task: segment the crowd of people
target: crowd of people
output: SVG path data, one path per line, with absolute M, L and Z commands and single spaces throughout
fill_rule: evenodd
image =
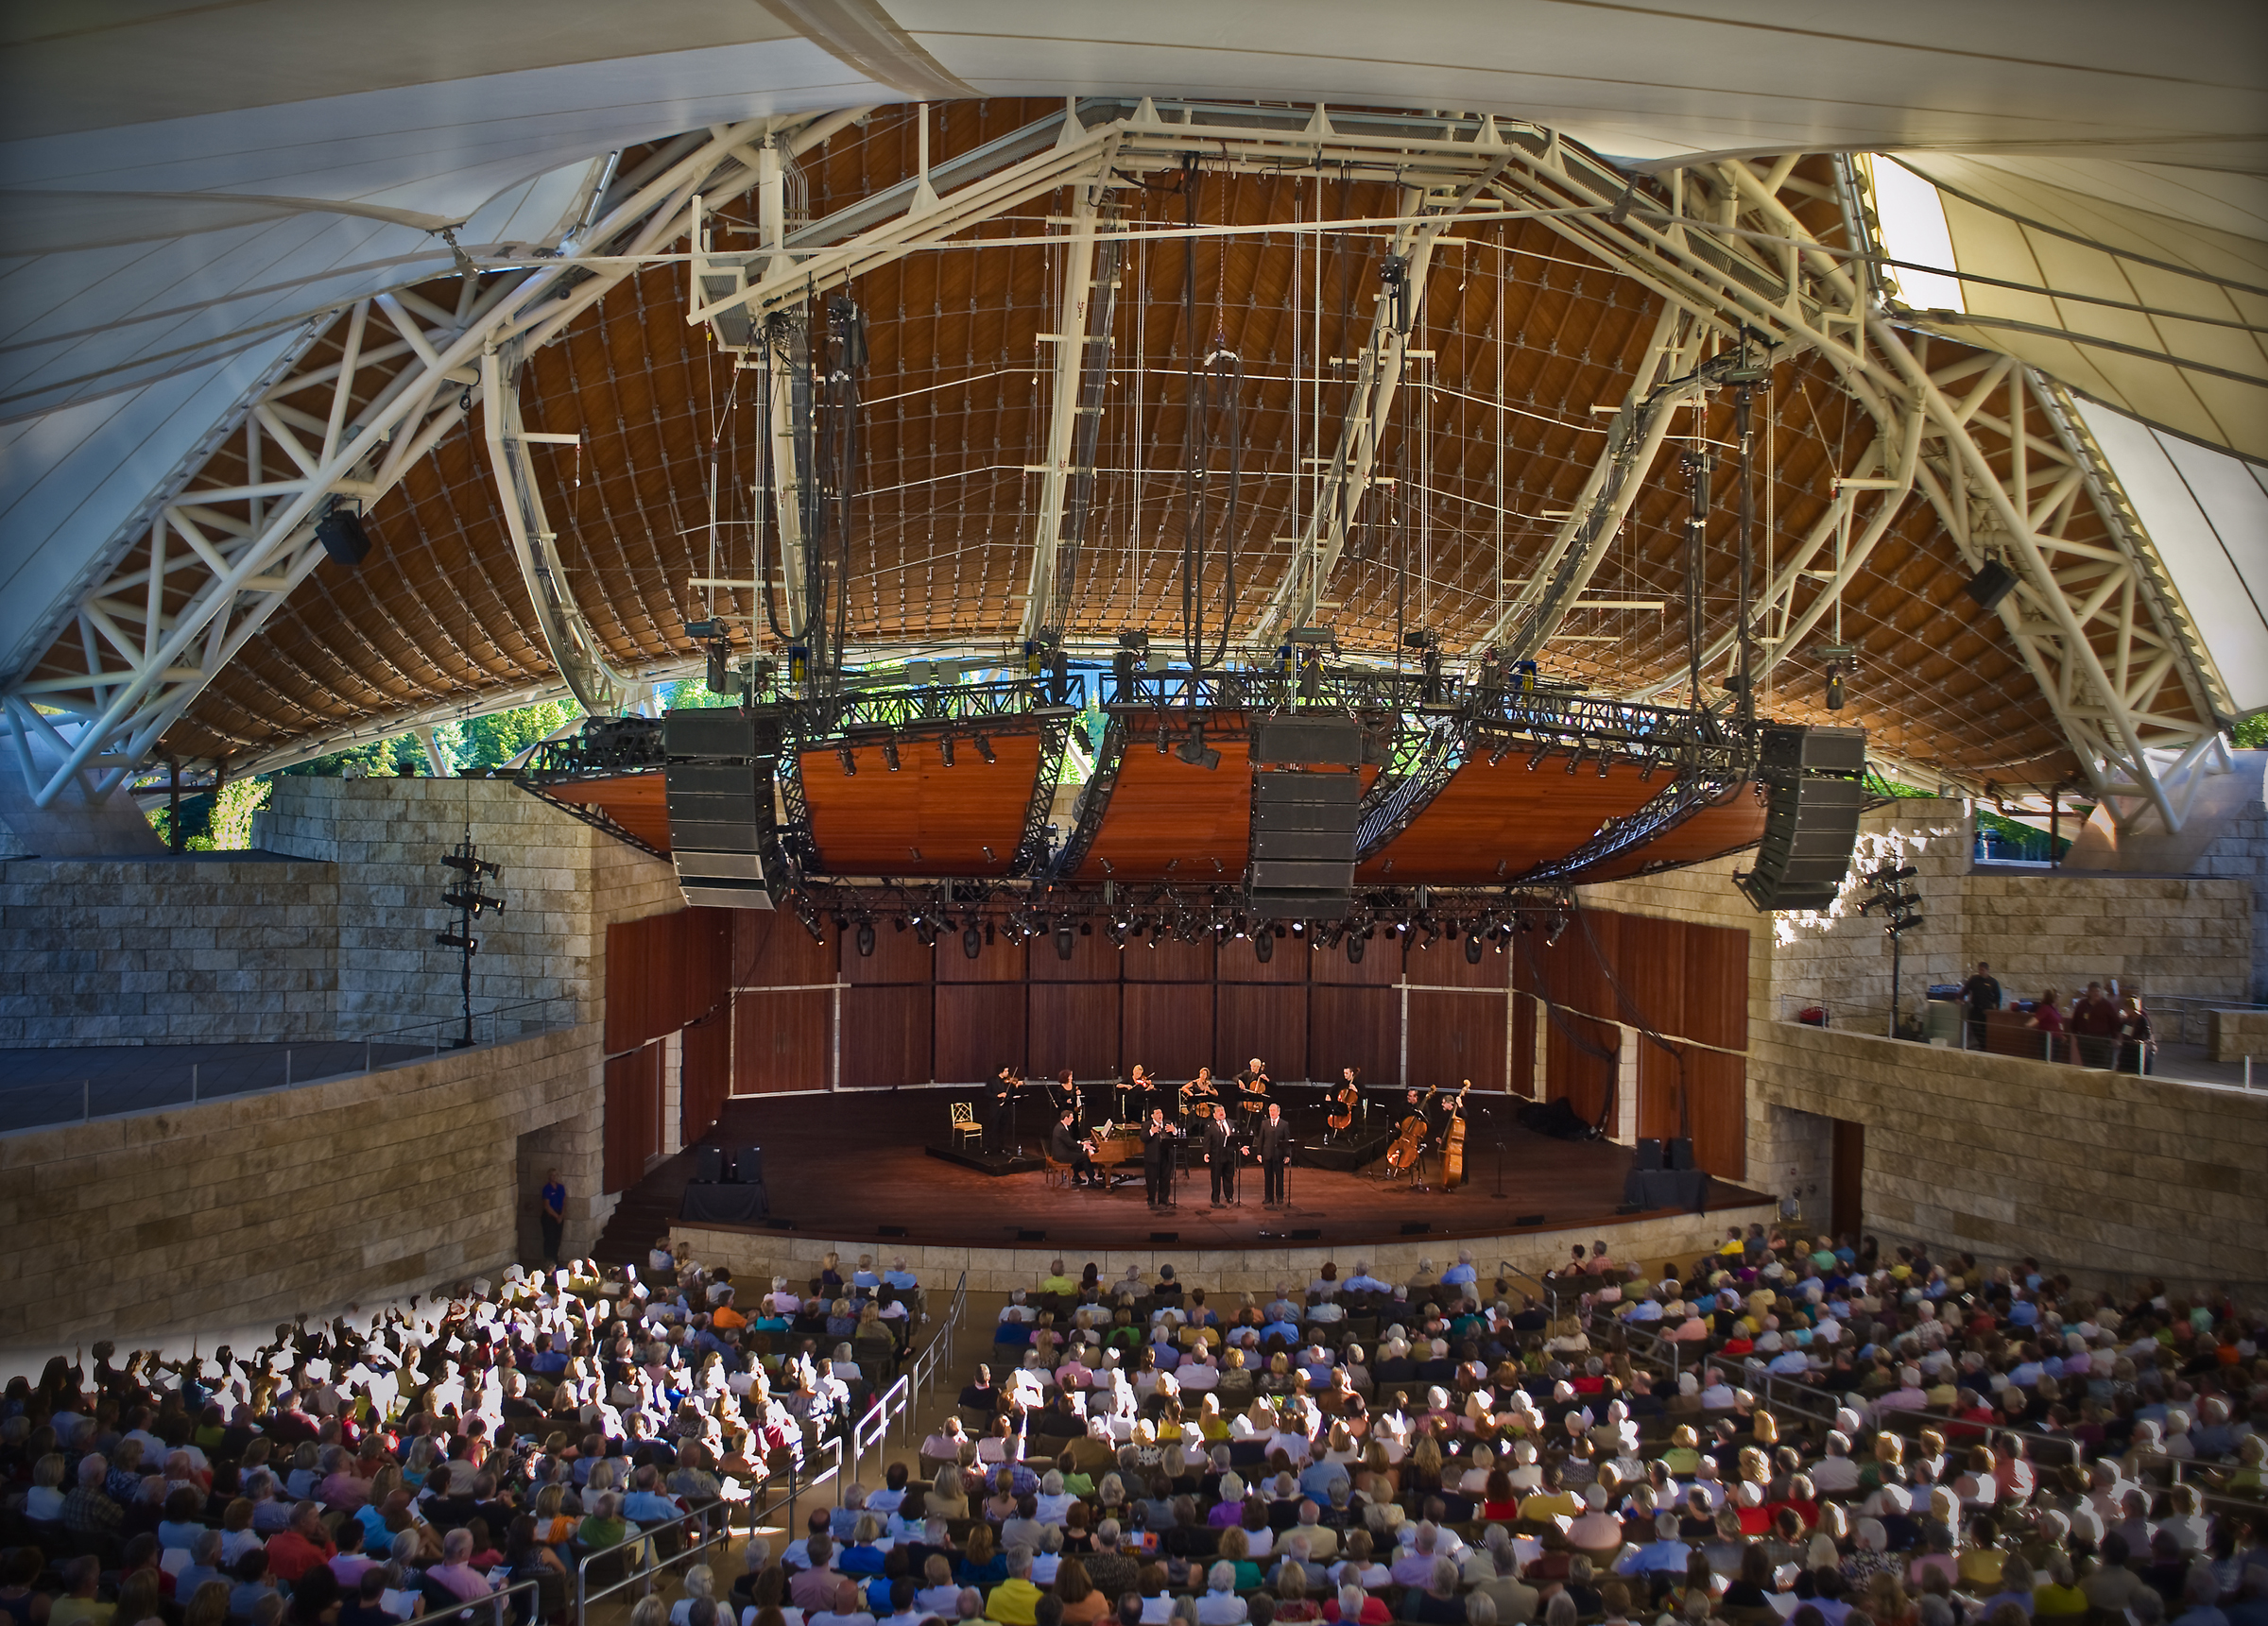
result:
M 662 1246 L 641 1271 L 583 1261 L 532 1275 L 516 1266 L 428 1304 L 414 1298 L 367 1318 L 279 1326 L 273 1342 L 242 1357 L 227 1346 L 176 1360 L 96 1343 L 92 1364 L 60 1355 L 0 1393 L 0 1608 L 9 1626 L 395 1626 L 510 1591 L 509 1620 L 533 1620 L 586 1554 L 648 1564 L 698 1516 L 718 1527 L 777 1464 L 844 1426 L 903 1355 L 921 1312 L 920 1285 L 899 1259 L 885 1269 L 864 1256 L 846 1276 L 835 1255 L 798 1289 L 780 1276 L 747 1305 L 728 1270 L 706 1271 Z
M 991 1352 L 917 1456 L 809 1514 L 798 1540 L 711 1549 L 636 1605 L 631 1626 L 1233 1626 L 1349 1621 L 1357 1626 L 2268 1626 L 2267 1364 L 2261 1318 L 2221 1294 L 2088 1293 L 2049 1271 L 1747 1228 L 1704 1258 L 1640 1272 L 1593 1246 L 1524 1293 L 1459 1258 L 1393 1282 L 1358 1264 L 1253 1296 L 1057 1265 L 1002 1309 Z M 919 1285 L 869 1260 L 738 1309 L 730 1279 L 675 1259 L 668 1271 L 524 1278 L 356 1329 L 290 1327 L 250 1360 L 66 1363 L 10 1384 L 0 1409 L 9 1550 L 0 1558 L 0 1609 L 18 1626 L 391 1626 L 609 1551 L 723 1501 L 834 1415 L 783 1398 L 855 1382 L 825 1342 L 884 1300 L 907 1308 Z

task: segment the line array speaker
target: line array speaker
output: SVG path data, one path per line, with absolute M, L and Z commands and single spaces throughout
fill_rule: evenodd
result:
M 1336 918 L 1351 910 L 1361 793 L 1360 776 L 1351 773 L 1264 771 L 1255 773 L 1248 876 L 1251 907 L 1262 917 Z
M 673 860 L 686 903 L 696 906 L 770 909 L 782 880 L 772 787 L 778 749 L 777 726 L 731 707 L 671 711 L 664 717 L 665 787 Z
M 1766 827 L 1754 870 L 1735 880 L 1760 912 L 1824 909 L 1833 902 L 1848 869 L 1864 803 L 1864 731 L 1859 728 L 1773 726 L 1764 727 L 1760 773 L 1771 789 Z
M 1256 764 L 1300 764 L 1357 767 L 1363 761 L 1364 730 L 1360 720 L 1350 715 L 1280 714 L 1263 717 L 1254 727 L 1251 758 Z

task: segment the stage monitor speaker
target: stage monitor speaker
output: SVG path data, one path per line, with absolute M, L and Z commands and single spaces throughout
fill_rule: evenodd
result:
M 1763 729 L 1761 773 L 1770 789 L 1766 827 L 1753 870 L 1735 879 L 1759 911 L 1823 910 L 1834 902 L 1849 865 L 1864 803 L 1864 731 L 1857 728 L 1769 727 Z
M 1148 1241 L 1154 1243 L 1159 1242 L 1174 1243 L 1178 1241 L 1179 1236 L 1178 1231 L 1154 1231 L 1148 1234 Z
M 903 1225 L 884 1224 L 878 1227 L 877 1236 L 883 1238 L 904 1238 L 910 1234 L 910 1227 Z
M 703 1144 L 696 1147 L 696 1170 L 694 1178 L 698 1182 L 711 1183 L 721 1183 L 725 1176 L 725 1152 L 721 1146 Z
M 1263 771 L 1255 774 L 1248 873 L 1251 908 L 1263 918 L 1336 918 L 1351 910 L 1362 786 L 1358 774 Z
M 1359 718 L 1344 715 L 1296 714 L 1263 717 L 1254 727 L 1251 760 L 1257 764 L 1301 764 L 1355 767 L 1362 763 L 1365 732 Z
M 1513 1222 L 1515 1228 L 1531 1228 L 1543 1226 L 1546 1223 L 1548 1215 L 1543 1214 L 1518 1215 Z
M 1690 1171 L 1695 1168 L 1692 1142 L 1690 1138 L 1676 1138 L 1669 1140 L 1666 1145 L 1667 1160 L 1663 1166 L 1672 1171 Z
M 1405 1236 L 1429 1234 L 1432 1228 L 1430 1223 L 1421 1221 L 1403 1222 L 1399 1233 Z
M 745 1146 L 738 1149 L 734 1156 L 734 1180 L 742 1184 L 760 1184 L 764 1183 L 763 1150 L 761 1146 Z
M 1663 1141 L 1657 1138 L 1641 1138 L 1635 1143 L 1633 1168 L 1641 1172 L 1656 1172 L 1663 1167 Z

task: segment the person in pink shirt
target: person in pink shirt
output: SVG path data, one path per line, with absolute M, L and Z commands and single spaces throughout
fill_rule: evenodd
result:
M 470 1600 L 488 1596 L 492 1589 L 486 1576 L 472 1564 L 473 1543 L 471 1532 L 461 1528 L 449 1532 L 443 1542 L 442 1562 L 426 1569 L 426 1576 L 460 1599 Z

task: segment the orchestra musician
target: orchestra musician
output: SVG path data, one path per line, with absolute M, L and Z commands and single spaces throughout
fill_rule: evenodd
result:
M 1262 1058 L 1256 1056 L 1249 1059 L 1248 1067 L 1237 1075 L 1235 1082 L 1242 1098 L 1240 1104 L 1241 1112 L 1247 1120 L 1258 1117 L 1267 1099 L 1270 1081 Z
M 1328 1121 L 1332 1137 L 1351 1131 L 1353 1127 L 1362 1100 L 1357 1068 L 1349 1066 L 1342 1069 L 1342 1084 L 1332 1091 Z
M 1075 1110 L 1066 1105 L 1060 1112 L 1048 1136 L 1048 1155 L 1056 1161 L 1070 1166 L 1072 1185 L 1098 1187 L 1104 1183 L 1091 1159 L 1090 1144 L 1079 1138 L 1075 1125 Z
M 988 1141 L 995 1155 L 1015 1150 L 1010 1144 L 1018 1089 L 1023 1082 L 1010 1063 L 999 1069 L 988 1095 Z
M 1286 1171 L 1292 1155 L 1292 1139 L 1289 1125 L 1283 1121 L 1281 1103 L 1270 1100 L 1266 1117 L 1254 1133 L 1254 1147 L 1263 1173 L 1263 1207 L 1277 1206 L 1285 1200 Z
M 1132 1067 L 1129 1078 L 1118 1087 L 1121 1104 L 1119 1116 L 1121 1121 L 1140 1125 L 1147 1122 L 1153 1108 L 1159 1105 L 1159 1092 L 1156 1081 L 1143 1066 L 1137 1064 Z
M 1211 1109 L 1212 1115 L 1204 1131 L 1203 1159 L 1211 1173 L 1211 1207 L 1235 1204 L 1236 1161 L 1239 1148 L 1224 1104 L 1215 1104 Z
M 1185 1119 L 1193 1113 L 1201 1121 L 1210 1119 L 1218 1101 L 1219 1091 L 1209 1067 L 1200 1067 L 1195 1078 L 1183 1086 L 1179 1093 L 1181 1114 Z
M 1172 1203 L 1176 1140 L 1181 1133 L 1177 1127 L 1167 1122 L 1162 1106 L 1152 1106 L 1143 1132 L 1145 1179 L 1149 1206 L 1155 1210 Z

